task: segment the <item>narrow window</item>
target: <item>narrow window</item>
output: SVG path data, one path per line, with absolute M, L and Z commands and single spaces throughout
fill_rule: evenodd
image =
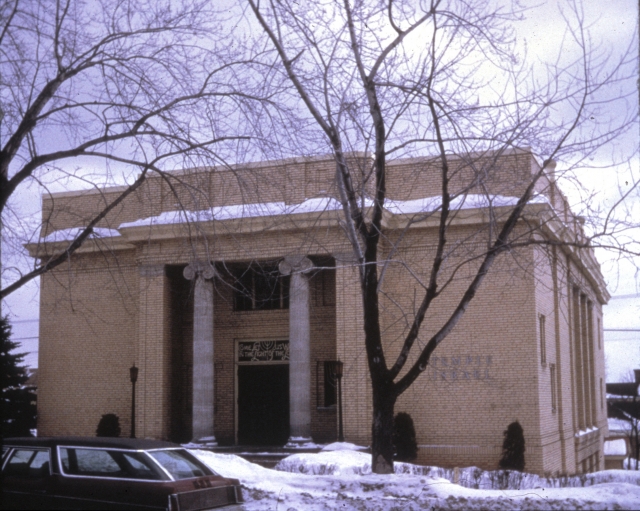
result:
M 324 395 L 325 407 L 334 406 L 337 404 L 337 378 L 333 371 L 333 365 L 325 363 L 325 374 Z
M 557 407 L 556 381 L 556 371 L 555 364 L 550 364 L 549 369 L 550 367 L 550 372 L 551 394 L 551 402 L 552 412 L 555 412 Z
M 601 322 L 600 318 L 597 318 L 597 333 L 598 345 L 598 349 L 602 349 L 601 346 Z
M 546 364 L 546 315 L 539 315 L 539 321 L 540 339 L 541 361 L 542 364 Z

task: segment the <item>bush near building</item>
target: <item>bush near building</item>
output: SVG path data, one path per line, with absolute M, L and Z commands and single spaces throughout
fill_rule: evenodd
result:
M 503 454 L 499 464 L 502 469 L 513 470 L 523 471 L 525 466 L 525 458 L 524 454 L 526 449 L 523 429 L 519 422 L 515 421 L 510 424 L 504 432 Z

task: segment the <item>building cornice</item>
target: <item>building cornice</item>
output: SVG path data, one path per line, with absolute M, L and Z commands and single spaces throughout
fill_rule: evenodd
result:
M 110 251 L 111 252 L 132 250 L 136 247 L 130 243 L 125 239 L 119 236 L 113 236 L 115 237 L 101 238 L 96 239 L 92 238 L 87 239 L 81 246 L 74 251 L 75 254 L 81 254 Z M 66 251 L 73 240 L 62 240 L 54 242 L 46 242 L 42 241 L 34 243 L 29 243 L 24 245 L 29 253 L 30 257 L 41 259 L 47 259 L 58 255 Z
M 156 217 L 148 219 L 149 223 L 145 225 L 141 222 L 122 225 L 117 229 L 119 236 L 90 239 L 77 249 L 76 253 L 81 254 L 105 251 L 127 251 L 148 243 L 202 237 L 225 236 L 243 236 L 265 233 L 307 231 L 322 229 L 339 229 L 342 222 L 343 209 L 331 209 L 296 213 L 295 208 L 282 214 L 229 218 L 218 220 L 213 219 L 184 221 L 154 224 Z M 592 248 L 584 246 L 587 242 L 580 226 L 571 226 L 562 221 L 548 202 L 530 204 L 525 208 L 524 219 L 547 240 L 539 244 L 549 243 L 558 245 L 591 284 L 599 301 L 604 304 L 610 297 Z M 450 225 L 454 227 L 481 225 L 493 222 L 501 224 L 512 210 L 513 204 L 491 207 L 481 206 L 458 209 L 451 212 Z M 381 226 L 385 231 L 398 232 L 408 229 L 437 229 L 440 222 L 440 215 L 438 211 L 423 213 L 400 213 L 384 209 Z M 63 252 L 69 247 L 71 240 L 33 243 L 25 245 L 32 257 L 44 259 Z M 365 208 L 365 217 L 370 217 L 370 208 Z

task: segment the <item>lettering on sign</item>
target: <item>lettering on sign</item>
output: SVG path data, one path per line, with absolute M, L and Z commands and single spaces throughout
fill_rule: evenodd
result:
M 487 380 L 491 379 L 492 355 L 483 356 L 459 355 L 450 356 L 432 357 L 427 370 L 429 379 L 434 381 L 459 382 L 478 380 Z
M 289 361 L 289 340 L 282 340 L 280 341 L 242 341 L 238 343 L 238 362 L 264 362 Z

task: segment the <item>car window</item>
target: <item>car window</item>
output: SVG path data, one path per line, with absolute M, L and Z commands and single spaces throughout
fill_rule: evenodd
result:
M 182 479 L 199 477 L 213 473 L 203 465 L 197 459 L 193 459 L 190 455 L 184 451 L 178 450 L 155 450 L 148 453 L 164 468 L 169 472 L 174 479 Z
M 67 473 L 70 473 L 69 457 L 68 453 L 68 449 L 59 449 L 59 459 L 62 465 L 63 471 Z
M 37 451 L 36 455 L 32 460 L 30 466 L 31 469 L 41 469 L 46 466 L 44 465 L 49 463 L 49 451 Z
M 106 450 L 94 449 L 66 448 L 61 448 L 61 459 L 64 471 L 76 475 L 88 475 L 108 477 L 121 477 L 121 471 L 118 465 Z
M 75 453 L 77 462 L 77 469 L 80 474 L 86 473 L 107 474 L 118 473 L 120 472 L 120 468 L 108 451 L 92 449 L 76 449 Z
M 11 454 L 3 470 L 3 475 L 8 476 L 30 478 L 41 478 L 49 475 L 50 460 L 49 451 L 42 449 L 27 449 L 15 448 Z
M 151 461 L 147 459 L 140 453 L 132 453 L 123 452 L 119 453 L 127 466 L 128 464 L 127 471 L 132 477 L 143 479 L 155 479 L 153 480 L 162 479 L 161 474 Z
M 73 475 L 104 477 L 142 479 L 159 480 L 164 478 L 162 472 L 140 453 L 101 449 L 65 448 L 60 448 L 60 458 L 62 466 L 64 472 Z

